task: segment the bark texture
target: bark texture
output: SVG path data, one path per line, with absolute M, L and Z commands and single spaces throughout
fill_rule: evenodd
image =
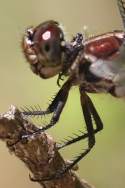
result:
M 0 115 L 0 139 L 5 142 L 6 142 L 6 145 L 11 153 L 15 154 L 21 161 L 23 161 L 28 168 L 32 173 L 33 178 L 41 179 L 43 177 L 48 177 L 55 173 L 65 165 L 65 161 L 64 160 L 59 153 L 56 148 L 56 145 L 52 137 L 46 133 L 31 134 L 38 129 L 34 124 L 27 120 L 15 106 L 11 106 L 8 112 L 5 113 Z M 54 179 L 50 181 L 40 182 L 39 183 L 45 188 L 94 188 L 94 187 L 90 185 L 84 180 L 80 180 L 80 179 L 76 174 L 74 171 L 70 171 L 67 173 L 59 179 Z M 23 136 L 27 135 L 27 134 L 31 135 L 26 139 L 20 140 L 20 138 L 23 134 Z

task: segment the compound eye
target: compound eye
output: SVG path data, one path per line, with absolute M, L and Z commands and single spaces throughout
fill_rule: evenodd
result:
M 31 66 L 33 72 L 39 75 L 40 77 L 45 78 L 49 78 L 58 74 L 62 69 L 64 60 L 65 60 L 65 44 L 64 35 L 62 30 L 57 22 L 51 20 L 40 24 L 37 27 L 28 29 L 26 35 L 23 39 L 23 45 L 22 45 L 24 53 L 27 59 Z
M 38 49 L 41 53 L 41 54 L 46 55 L 48 54 L 46 53 L 49 53 L 48 56 L 53 56 L 57 54 L 55 54 L 56 52 L 58 53 L 61 47 L 61 42 L 64 41 L 64 37 L 63 32 L 59 26 L 59 24 L 57 22 L 53 21 L 49 21 L 42 23 L 42 24 L 35 28 L 35 30 L 33 38 L 33 42 L 37 45 Z

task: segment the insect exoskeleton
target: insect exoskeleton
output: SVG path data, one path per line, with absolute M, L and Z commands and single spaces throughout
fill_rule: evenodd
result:
M 47 21 L 43 23 L 34 28 L 32 27 L 27 29 L 22 42 L 22 46 L 24 54 L 31 67 L 32 71 L 40 76 L 40 77 L 45 78 L 49 78 L 56 75 L 57 74 L 61 71 L 63 62 L 64 60 L 65 52 L 64 54 L 65 48 L 65 42 L 64 35 L 63 31 L 58 22 L 54 21 Z

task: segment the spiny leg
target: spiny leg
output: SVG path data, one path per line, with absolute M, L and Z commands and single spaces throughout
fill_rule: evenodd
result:
M 96 128 L 93 130 L 94 134 L 95 134 L 103 129 L 103 124 L 99 115 L 92 101 L 91 102 L 91 98 L 86 94 L 85 94 L 87 99 L 89 108 L 91 115 L 95 122 Z M 71 139 L 66 139 L 66 141 L 62 144 L 58 144 L 57 146 L 58 150 L 63 148 L 74 143 L 84 139 L 87 138 L 88 138 L 88 133 L 84 133 L 84 134 L 76 136 L 77 137 L 71 137 Z
M 91 113 L 88 100 L 88 96 L 87 95 L 82 88 L 81 86 L 80 89 L 80 96 L 82 109 L 85 121 L 88 134 L 88 150 L 92 148 L 95 143 L 95 140 L 94 129 L 92 120 Z
M 41 129 L 40 128 L 40 132 L 43 131 L 44 131 L 55 125 L 59 119 L 62 111 L 66 103 L 68 97 L 69 91 L 72 85 L 72 81 L 70 80 L 68 80 L 62 87 L 59 91 L 56 96 L 52 102 L 49 106 L 48 109 L 52 114 L 53 111 L 53 115 L 50 121 L 50 123 Z
M 8 145 L 11 146 L 12 146 L 16 144 L 21 141 L 22 141 L 22 142 L 27 140 L 31 135 L 35 135 L 40 133 L 48 129 L 56 124 L 56 123 L 59 119 L 62 111 L 66 103 L 68 97 L 69 91 L 72 85 L 72 80 L 70 79 L 68 79 L 64 84 L 55 97 L 52 102 L 49 106 L 46 111 L 23 111 L 22 114 L 27 116 L 36 115 L 44 115 L 46 114 L 53 113 L 53 115 L 50 121 L 50 123 L 45 126 L 41 128 L 39 128 L 33 132 L 31 133 L 27 132 L 26 134 L 20 135 L 16 142 Z
M 124 29 L 125 27 L 125 1 L 123 0 L 117 0 L 118 7 L 120 12 L 120 14 L 122 18 Z
M 102 129 L 103 125 L 101 120 L 91 100 L 87 94 L 85 93 L 84 88 L 85 87 L 80 86 L 80 95 L 81 103 L 83 114 L 85 121 L 87 130 L 88 144 L 88 148 L 86 149 L 72 161 L 72 163 L 63 170 L 62 170 L 60 174 L 62 174 L 68 171 L 69 170 L 77 163 L 86 155 L 88 154 L 95 144 L 95 136 L 93 124 L 92 117 L 92 115 L 96 123 L 97 128 L 96 129 L 97 132 Z
M 70 79 L 68 79 L 63 85 L 52 101 L 48 107 L 47 110 L 44 111 L 40 110 L 37 111 L 36 109 L 36 111 L 31 109 L 31 110 L 26 109 L 26 110 L 22 112 L 23 114 L 27 116 L 33 116 L 31 115 L 36 116 L 38 116 L 36 115 L 40 116 L 51 113 L 53 113 L 56 109 L 57 108 L 60 101 L 65 102 L 66 102 L 70 88 L 71 88 L 72 80 Z
M 72 169 L 73 166 L 81 160 L 84 156 L 88 154 L 94 145 L 95 143 L 95 137 L 94 133 L 93 124 L 91 116 L 91 112 L 89 106 L 88 98 L 87 94 L 84 93 L 82 89 L 83 88 L 80 88 L 81 100 L 81 104 L 84 117 L 86 124 L 88 135 L 88 148 L 84 150 L 83 151 L 81 154 L 74 158 L 76 159 L 72 160 L 72 163 L 68 164 L 70 165 L 65 165 L 62 169 L 58 170 L 57 173 L 52 175 L 52 176 L 39 179 L 33 179 L 33 178 L 30 180 L 37 181 L 49 181 L 49 180 L 61 178 L 61 176 L 69 170 Z
M 84 157 L 88 154 L 94 145 L 95 143 L 95 137 L 93 125 L 91 114 L 91 111 L 89 105 L 89 98 L 86 93 L 85 94 L 84 88 L 80 87 L 80 97 L 81 103 L 83 114 L 85 121 L 87 130 L 88 138 L 88 148 L 83 150 L 82 154 L 81 152 L 78 156 L 77 155 L 73 161 L 72 159 L 72 163 L 68 165 L 58 172 L 57 173 L 55 176 L 57 178 L 59 178 L 65 173 L 69 170 Z
M 33 133 L 32 134 L 32 135 L 35 134 L 39 133 L 48 129 L 56 124 L 56 123 L 59 119 L 62 111 L 66 103 L 68 97 L 69 91 L 72 85 L 72 80 L 70 79 L 68 80 L 67 80 L 57 94 L 52 102 L 49 106 L 47 110 L 46 109 L 47 114 L 49 113 L 53 113 L 53 115 L 51 119 L 49 124 L 46 125 L 46 126 L 39 129 Z M 30 114 L 35 114 L 36 112 L 37 111 L 33 111 L 29 114 L 32 115 Z M 29 136 L 31 135 L 25 135 L 24 138 L 28 137 Z M 21 112 L 24 113 L 26 116 L 26 112 Z M 41 111 L 41 114 L 43 114 L 43 111 Z M 39 113 L 40 115 L 40 112 Z

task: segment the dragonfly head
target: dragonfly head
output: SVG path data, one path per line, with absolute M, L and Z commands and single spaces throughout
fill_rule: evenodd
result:
M 32 28 L 27 29 L 25 36 L 24 34 L 22 45 L 24 54 L 30 65 L 33 72 L 39 75 L 40 77 L 45 78 L 49 78 L 56 75 L 57 74 L 61 71 L 64 59 L 65 53 L 64 54 L 65 42 L 64 35 L 63 31 L 58 22 L 54 21 L 50 20 L 52 21 L 47 21 L 41 24 L 34 28 L 30 27 Z

